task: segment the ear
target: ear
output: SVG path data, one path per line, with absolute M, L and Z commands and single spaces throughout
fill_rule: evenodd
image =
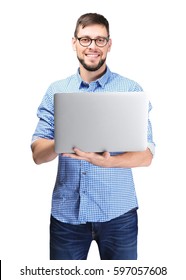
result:
M 108 52 L 110 52 L 112 44 L 112 39 L 109 39 L 108 44 Z
M 72 40 L 72 47 L 75 52 L 76 50 L 76 43 L 77 39 L 73 37 Z

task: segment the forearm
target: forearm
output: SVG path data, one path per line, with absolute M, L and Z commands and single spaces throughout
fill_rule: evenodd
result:
M 108 167 L 125 168 L 143 167 L 148 166 L 150 165 L 153 157 L 151 151 L 147 148 L 148 149 L 142 152 L 128 152 L 114 156 L 111 156 L 107 162 L 108 166 Z
M 54 152 L 54 140 L 52 140 L 40 138 L 34 142 L 33 143 L 31 147 L 33 155 L 33 159 L 36 164 L 39 164 L 51 161 L 56 158 L 58 154 Z

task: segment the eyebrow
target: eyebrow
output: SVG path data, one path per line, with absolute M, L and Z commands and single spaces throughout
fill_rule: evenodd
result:
M 82 38 L 88 38 L 92 39 L 101 38 L 109 38 L 109 34 L 108 36 L 99 35 L 93 38 L 88 35 L 84 35 L 80 36 L 76 36 L 79 38 L 81 37 Z

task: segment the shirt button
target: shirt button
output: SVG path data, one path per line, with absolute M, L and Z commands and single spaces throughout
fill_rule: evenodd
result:
M 83 175 L 86 175 L 86 172 L 82 172 Z

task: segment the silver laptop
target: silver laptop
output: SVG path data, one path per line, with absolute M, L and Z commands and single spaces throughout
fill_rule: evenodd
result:
M 87 93 L 81 93 L 57 93 L 54 95 L 55 141 L 55 151 L 58 153 L 73 153 L 73 146 L 87 152 L 101 152 L 105 151 L 114 152 L 139 151 L 144 151 L 147 146 L 148 107 L 148 102 L 147 95 L 143 92 L 125 92 Z

